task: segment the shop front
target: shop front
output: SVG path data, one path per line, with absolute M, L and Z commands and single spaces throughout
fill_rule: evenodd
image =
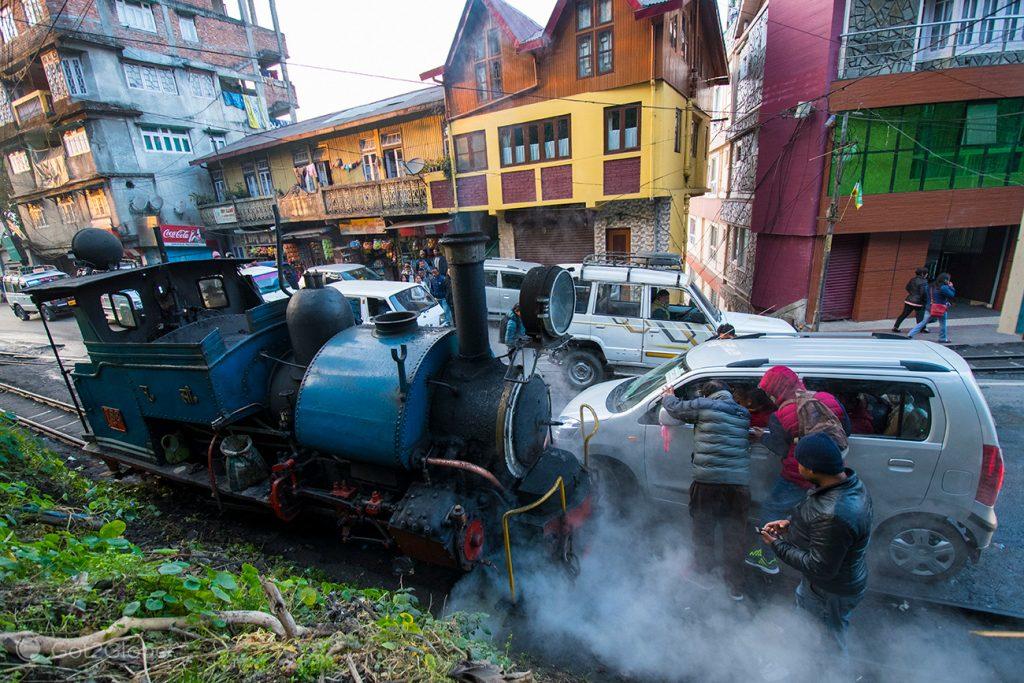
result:
M 339 224 L 338 228 L 341 232 L 339 244 L 335 251 L 335 261 L 341 263 L 358 263 L 366 266 L 386 280 L 397 280 L 400 271 L 396 239 L 385 230 L 385 224 L 383 218 L 368 218 L 364 219 L 355 219 Z
M 212 252 L 203 233 L 202 228 L 198 226 L 176 225 L 164 225 L 159 226 L 160 235 L 168 261 L 181 261 L 207 259 L 212 257 Z

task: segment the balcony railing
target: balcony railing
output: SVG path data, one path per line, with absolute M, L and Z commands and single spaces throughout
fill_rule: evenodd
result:
M 323 196 L 327 215 L 335 216 L 346 216 L 350 217 L 384 215 L 400 215 L 414 213 L 423 213 L 427 211 L 426 187 L 419 177 L 393 179 L 350 185 L 331 186 L 323 189 Z
M 36 90 L 14 101 L 12 105 L 16 119 L 19 124 L 23 125 L 37 118 L 44 118 L 53 113 L 53 106 L 49 91 L 43 90 Z
M 839 71 L 839 78 L 849 78 L 916 71 L 924 69 L 990 65 L 1021 62 L 1024 55 L 1024 13 L 982 18 L 967 18 L 956 20 L 894 26 L 848 33 L 843 35 Z
M 261 197 L 255 198 L 231 200 L 214 204 L 201 205 L 199 209 L 202 222 L 208 227 L 225 226 L 242 226 L 266 224 L 272 224 L 274 197 Z
M 286 220 L 306 220 L 323 218 L 325 213 L 323 196 L 319 190 L 311 193 L 303 190 L 296 190 L 291 193 L 279 198 L 278 202 L 282 217 Z

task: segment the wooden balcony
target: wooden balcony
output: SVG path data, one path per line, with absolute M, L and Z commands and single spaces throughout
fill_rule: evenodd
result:
M 274 197 L 260 197 L 255 198 L 231 200 L 213 204 L 207 204 L 199 206 L 201 220 L 206 227 L 244 227 L 273 224 L 273 213 Z
M 323 189 L 322 194 L 327 216 L 354 217 L 386 216 L 424 213 L 428 210 L 426 187 L 419 177 L 406 177 L 349 185 L 331 186 Z
M 315 220 L 324 219 L 325 213 L 323 196 L 320 190 L 311 193 L 297 188 L 286 195 L 279 198 L 278 202 L 283 220 L 290 221 Z

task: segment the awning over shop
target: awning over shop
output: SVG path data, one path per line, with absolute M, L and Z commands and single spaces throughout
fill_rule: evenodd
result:
M 379 218 L 372 218 L 352 219 L 348 221 L 339 223 L 338 227 L 342 234 L 367 235 L 386 234 L 384 220 Z
M 411 221 L 396 223 L 387 227 L 388 231 L 397 230 L 399 235 L 403 237 L 410 237 L 447 234 L 451 230 L 450 219 L 446 218 L 442 219 L 435 219 L 416 221 Z
M 332 227 L 323 227 L 321 228 L 304 230 L 286 233 L 282 235 L 282 241 L 292 241 L 318 239 L 331 234 Z

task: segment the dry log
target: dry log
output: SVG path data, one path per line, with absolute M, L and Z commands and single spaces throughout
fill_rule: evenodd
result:
M 287 608 L 282 595 L 277 587 L 272 580 L 260 577 L 260 581 L 261 585 L 268 599 L 268 603 L 272 612 L 277 618 L 284 629 L 288 639 L 294 638 L 304 633 L 306 630 L 298 626 L 290 612 Z

